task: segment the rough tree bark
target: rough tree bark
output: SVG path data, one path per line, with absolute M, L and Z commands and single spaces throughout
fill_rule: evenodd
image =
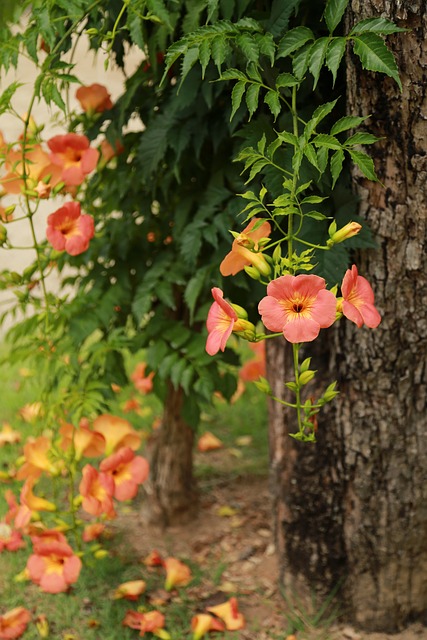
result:
M 376 235 L 379 250 L 365 253 L 357 259 L 359 271 L 371 281 L 383 320 L 376 331 L 358 330 L 351 322 L 341 322 L 338 330 L 330 331 L 330 356 L 322 362 L 327 382 L 337 377 L 341 393 L 319 425 L 318 442 L 314 447 L 299 444 L 286 437 L 287 417 L 279 405 L 271 405 L 272 479 L 278 547 L 284 584 L 293 589 L 308 585 L 329 590 L 341 580 L 341 592 L 351 617 L 362 628 L 395 631 L 409 620 L 426 614 L 427 604 L 427 443 L 426 421 L 427 373 L 427 271 L 426 244 L 427 196 L 427 6 L 424 0 L 353 0 L 348 15 L 349 26 L 359 19 L 382 15 L 412 30 L 388 39 L 396 55 L 403 86 L 402 95 L 392 80 L 362 70 L 359 63 L 350 56 L 348 71 L 348 112 L 357 115 L 373 115 L 367 126 L 372 133 L 387 139 L 372 148 L 378 175 L 384 187 L 367 182 L 358 172 L 354 174 L 355 187 L 361 198 L 361 212 Z M 270 344 L 269 349 L 270 376 L 283 375 L 285 358 L 281 344 Z
M 147 446 L 147 455 L 150 465 L 150 477 L 144 485 L 146 496 L 143 512 L 146 521 L 163 527 L 188 521 L 194 516 L 197 504 L 197 495 L 193 473 L 193 455 L 194 431 L 185 421 L 182 416 L 183 389 L 175 389 L 170 382 L 164 406 L 164 411 L 160 427 L 154 434 Z

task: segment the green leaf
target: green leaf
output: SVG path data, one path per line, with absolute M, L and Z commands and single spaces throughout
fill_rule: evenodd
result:
M 359 132 L 348 138 L 345 142 L 345 146 L 356 145 L 360 144 L 361 145 L 366 145 L 373 144 L 381 139 L 372 134 L 364 132 Z
M 302 0 L 288 0 L 285 2 L 282 0 L 273 0 L 271 8 L 271 13 L 265 29 L 272 34 L 275 38 L 288 29 L 289 19 L 293 11 L 296 10 L 301 1 Z
M 314 33 L 307 27 L 303 26 L 299 26 L 287 32 L 285 36 L 280 40 L 276 58 L 285 57 L 299 49 L 309 41 L 314 40 Z
M 317 156 L 316 152 L 314 148 L 311 144 L 307 143 L 304 147 L 304 154 L 309 161 L 316 169 L 320 171 L 317 160 Z
M 19 87 L 23 85 L 21 84 L 23 83 L 13 82 L 4 90 L 0 94 L 0 115 L 6 112 L 10 107 L 11 99 Z
M 219 73 L 221 74 L 221 69 L 222 65 L 226 59 L 230 51 L 230 48 L 226 38 L 222 33 L 213 39 L 212 44 L 212 57 L 217 68 Z
M 258 106 L 259 92 L 261 88 L 259 84 L 253 84 L 248 87 L 246 94 L 246 102 L 249 113 L 250 118 L 256 110 Z
M 300 146 L 299 145 L 299 142 L 297 137 L 293 134 L 289 132 L 284 131 L 278 134 L 278 138 L 283 142 L 288 143 L 296 147 Z
M 233 68 L 229 68 L 231 69 L 226 69 L 221 75 L 221 80 L 238 80 L 242 81 L 247 82 L 248 80 L 247 76 L 242 72 L 240 70 Z
M 195 274 L 189 281 L 185 289 L 184 294 L 184 299 L 187 305 L 190 312 L 190 324 L 192 324 L 197 301 L 203 288 L 205 282 L 206 276 L 206 269 L 198 269 Z
M 379 17 L 377 18 L 369 18 L 361 21 L 355 25 L 351 30 L 349 35 L 358 34 L 366 32 L 372 32 L 385 35 L 400 32 L 405 32 L 410 30 L 396 26 L 390 19 Z
M 326 147 L 319 147 L 317 150 L 317 160 L 320 172 L 323 173 L 326 169 L 328 163 L 329 149 Z
M 340 142 L 333 136 L 325 134 L 318 134 L 312 141 L 313 144 L 319 147 L 323 146 L 331 149 L 336 150 L 341 149 L 342 146 Z
M 274 121 L 276 120 L 281 111 L 281 106 L 279 97 L 278 93 L 270 89 L 264 97 L 264 102 L 269 106 L 270 110 L 274 117 Z
M 315 88 L 319 80 L 320 72 L 324 62 L 327 48 L 328 48 L 329 40 L 326 36 L 315 41 L 310 50 L 309 59 L 309 69 L 313 76 L 314 82 L 313 89 Z
M 199 48 L 196 46 L 188 49 L 184 56 L 181 67 L 181 75 L 180 88 L 186 77 L 199 58 Z
M 232 109 L 230 117 L 230 122 L 240 106 L 245 90 L 246 82 L 238 81 L 233 88 L 231 96 L 232 100 Z
M 311 212 L 304 213 L 304 217 L 308 217 L 318 221 L 322 221 L 328 219 L 328 216 L 327 216 L 320 212 L 316 211 L 309 211 Z
M 326 64 L 332 74 L 333 78 L 333 86 L 335 83 L 338 69 L 346 49 L 346 38 L 342 37 L 333 38 L 329 43 L 326 53 Z
M 338 150 L 332 155 L 330 164 L 331 168 L 332 181 L 332 189 L 334 188 L 337 181 L 342 170 L 344 158 L 344 153 L 342 150 Z
M 199 59 L 202 69 L 202 80 L 205 76 L 205 72 L 210 60 L 211 52 L 211 48 L 210 43 L 208 39 L 204 39 L 200 44 L 199 49 Z
M 316 108 L 314 112 L 312 117 L 306 125 L 304 131 L 304 135 L 307 141 L 314 132 L 319 123 L 333 110 L 336 104 L 338 99 L 331 102 L 325 103 Z
M 343 16 L 347 6 L 349 0 L 328 0 L 326 6 L 324 13 L 324 18 L 331 34 L 333 32 L 340 22 Z
M 366 177 L 370 180 L 378 182 L 378 178 L 375 172 L 374 163 L 371 157 L 366 154 L 362 152 L 351 149 L 349 149 L 350 156 L 354 162 L 359 168 L 365 177 Z
M 276 46 L 274 42 L 273 35 L 271 32 L 264 34 L 256 34 L 255 38 L 261 54 L 266 56 L 269 58 L 271 66 L 274 66 Z
M 293 74 L 287 73 L 282 73 L 276 77 L 276 88 L 289 87 L 295 86 L 300 84 L 299 80 L 297 80 Z
M 255 39 L 251 34 L 247 33 L 243 33 L 236 39 L 236 43 L 241 49 L 248 62 L 258 62 L 260 53 L 259 48 Z
M 374 33 L 364 33 L 358 36 L 353 37 L 355 54 L 360 58 L 363 68 L 372 71 L 383 73 L 394 79 L 402 91 L 401 81 L 399 77 L 398 70 L 393 54 L 387 47 L 382 38 Z
M 292 63 L 293 72 L 297 79 L 302 80 L 308 68 L 310 53 L 312 45 L 311 43 L 307 43 L 297 52 L 293 58 Z
M 318 196 L 312 195 L 314 196 L 308 196 L 301 201 L 300 203 L 301 205 L 306 204 L 318 204 L 329 198 L 325 197 Z
M 344 131 L 351 129 L 356 128 L 368 118 L 366 117 L 346 116 L 339 119 L 332 127 L 330 131 L 331 135 L 335 135 Z

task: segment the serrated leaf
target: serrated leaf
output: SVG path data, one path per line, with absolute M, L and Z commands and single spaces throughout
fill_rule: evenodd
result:
M 319 123 L 332 111 L 336 104 L 338 99 L 331 102 L 325 103 L 316 108 L 314 112 L 312 117 L 306 125 L 304 131 L 304 135 L 307 140 L 310 138 Z
M 181 69 L 181 75 L 180 88 L 186 77 L 199 58 L 199 48 L 196 46 L 188 49 L 184 55 L 182 62 Z
M 262 35 L 260 34 L 256 34 L 256 41 L 258 45 L 260 53 L 268 57 L 272 66 L 274 65 L 275 57 L 276 46 L 271 32 L 268 32 Z
M 251 34 L 247 33 L 243 33 L 236 38 L 236 43 L 240 48 L 242 52 L 246 58 L 248 62 L 258 62 L 260 53 L 258 45 L 255 39 Z
M 302 47 L 295 55 L 293 58 L 292 63 L 293 72 L 297 79 L 302 80 L 307 70 L 310 56 L 310 52 L 312 44 L 309 42 Z
M 248 87 L 245 98 L 247 106 L 249 113 L 249 119 L 254 114 L 258 106 L 259 92 L 261 88 L 259 84 L 253 84 Z
M 381 139 L 372 134 L 364 132 L 358 132 L 348 138 L 345 142 L 345 146 L 358 145 L 366 145 L 373 144 Z
M 318 134 L 312 141 L 313 144 L 319 147 L 323 146 L 331 149 L 336 150 L 341 149 L 342 145 L 334 136 L 325 134 Z
M 285 36 L 281 40 L 278 45 L 277 58 L 284 57 L 296 51 L 309 41 L 314 40 L 314 33 L 307 27 L 303 26 L 299 26 L 287 32 Z
M 335 135 L 344 131 L 351 129 L 356 128 L 361 124 L 368 118 L 366 117 L 346 116 L 339 119 L 332 127 L 330 131 L 331 135 Z
M 217 67 L 219 73 L 221 74 L 221 68 L 229 52 L 229 46 L 226 39 L 224 35 L 220 34 L 213 39 L 211 47 L 212 54 L 212 58 L 214 62 Z
M 231 121 L 241 104 L 243 96 L 245 92 L 246 82 L 238 81 L 233 88 L 231 96 L 232 102 L 232 108 L 230 117 L 230 121 Z
M 323 173 L 327 167 L 329 154 L 329 149 L 326 147 L 319 147 L 317 150 L 317 160 L 319 167 L 321 173 Z
M 244 73 L 239 70 L 234 68 L 229 68 L 231 69 L 226 69 L 221 75 L 221 80 L 240 80 L 246 82 L 247 82 L 248 78 L 247 77 Z
M 335 83 L 338 69 L 345 52 L 346 46 L 346 38 L 341 37 L 331 39 L 326 52 L 326 64 L 332 74 L 333 78 L 333 86 Z
M 292 74 L 288 73 L 283 73 L 276 77 L 276 88 L 289 87 L 295 86 L 300 84 L 299 80 L 296 79 Z
M 299 146 L 299 142 L 297 137 L 293 134 L 289 132 L 284 131 L 278 134 L 278 138 L 283 142 L 288 143 L 296 147 L 297 147 Z
M 304 217 L 308 217 L 318 221 L 322 221 L 328 219 L 328 217 L 322 213 L 317 211 L 309 211 L 311 212 L 304 213 Z
M 331 33 L 333 32 L 340 22 L 343 16 L 349 0 L 328 0 L 326 6 L 324 14 L 324 18 L 330 32 Z
M 385 35 L 400 32 L 405 32 L 409 30 L 407 29 L 399 27 L 396 24 L 390 20 L 386 18 L 379 17 L 377 18 L 369 18 L 361 21 L 355 25 L 352 29 L 349 35 L 358 34 L 366 32 L 372 32 Z
M 332 155 L 330 165 L 331 169 L 332 181 L 332 189 L 334 188 L 337 181 L 342 170 L 344 158 L 344 153 L 341 149 Z
M 317 157 L 316 152 L 314 148 L 311 144 L 307 143 L 304 147 L 304 154 L 311 164 L 318 170 L 320 170 L 317 161 Z
M 312 46 L 310 50 L 309 59 L 309 69 L 314 79 L 313 89 L 315 89 L 319 79 L 321 69 L 323 65 L 325 58 L 327 47 L 328 49 L 329 40 L 326 36 L 318 39 Z
M 269 106 L 270 110 L 274 117 L 274 121 L 276 120 L 281 111 L 281 107 L 279 95 L 278 93 L 270 89 L 266 94 L 264 98 L 264 102 Z
M 373 181 L 378 181 L 378 179 L 375 172 L 374 163 L 371 157 L 366 154 L 362 152 L 351 149 L 349 149 L 350 156 L 354 162 L 359 168 L 365 177 Z
M 202 80 L 205 76 L 206 69 L 209 63 L 211 54 L 211 48 L 209 39 L 203 39 L 199 46 L 199 59 L 202 69 Z
M 276 38 L 288 28 L 289 19 L 293 12 L 297 8 L 301 1 L 302 0 L 288 0 L 285 2 L 282 0 L 273 0 L 269 19 L 266 26 L 266 30 L 271 33 Z
M 300 203 L 301 205 L 306 204 L 318 204 L 329 198 L 325 197 L 318 196 L 312 195 L 314 196 L 308 196 L 301 201 Z
M 354 44 L 354 53 L 360 58 L 363 68 L 372 71 L 383 73 L 394 79 L 402 91 L 401 81 L 399 77 L 398 70 L 393 54 L 387 47 L 382 38 L 378 35 L 374 33 L 364 33 L 352 37 Z

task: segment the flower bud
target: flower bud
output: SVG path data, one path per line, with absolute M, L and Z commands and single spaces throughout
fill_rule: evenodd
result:
M 238 333 L 240 337 L 241 337 L 250 341 L 254 341 L 256 333 L 254 324 L 244 319 L 238 319 L 235 323 L 233 329 L 233 333 Z
M 300 386 L 304 385 L 308 383 L 314 378 L 316 371 L 314 370 L 306 370 L 300 374 L 298 379 Z
M 248 315 L 245 309 L 242 307 L 236 304 L 232 303 L 230 303 L 236 313 L 238 317 L 239 318 L 243 319 L 247 319 L 248 317 Z
M 252 279 L 260 281 L 261 275 L 259 271 L 254 267 L 250 266 L 245 266 L 244 269 L 245 271 Z
M 4 225 L 0 224 L 0 246 L 2 246 L 6 243 L 7 237 L 7 231 Z
M 265 256 L 261 253 L 254 253 L 252 257 L 252 266 L 256 268 L 260 273 L 260 274 L 264 276 L 268 276 L 271 272 L 271 267 L 268 263 Z
M 351 238 L 359 233 L 362 227 L 359 223 L 355 222 L 348 222 L 345 226 L 331 234 L 331 229 L 332 225 L 330 226 L 329 231 L 330 239 L 331 243 L 335 244 L 340 243 L 347 239 Z

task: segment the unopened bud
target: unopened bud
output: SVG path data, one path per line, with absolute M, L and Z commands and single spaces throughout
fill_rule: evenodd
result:
M 246 310 L 242 307 L 236 304 L 232 303 L 230 303 L 236 313 L 238 317 L 239 318 L 243 319 L 247 319 L 248 318 L 248 314 Z
M 260 390 L 268 395 L 272 395 L 272 391 L 269 383 L 264 377 L 260 377 L 258 380 L 254 381 L 255 386 Z
M 337 244 L 342 242 L 358 234 L 362 227 L 359 223 L 355 222 L 350 222 L 337 231 L 334 231 L 331 235 L 331 228 L 334 223 L 332 223 L 329 229 L 330 240 L 332 244 Z M 336 228 L 336 222 L 335 225 Z
M 4 225 L 0 224 L 0 246 L 2 246 L 6 243 L 7 237 L 7 231 Z
M 252 257 L 252 266 L 258 270 L 260 274 L 264 276 L 268 276 L 271 272 L 271 266 L 267 261 L 265 256 L 261 253 L 254 253 Z
M 307 384 L 314 378 L 316 371 L 314 370 L 306 370 L 300 374 L 298 379 L 299 383 L 301 386 Z
M 260 281 L 261 275 L 259 271 L 254 267 L 250 266 L 245 266 L 244 269 L 245 271 L 252 279 Z
M 233 333 L 237 333 L 241 337 L 247 340 L 252 341 L 254 340 L 256 335 L 255 328 L 254 324 L 244 319 L 238 319 L 235 323 L 233 329 Z

